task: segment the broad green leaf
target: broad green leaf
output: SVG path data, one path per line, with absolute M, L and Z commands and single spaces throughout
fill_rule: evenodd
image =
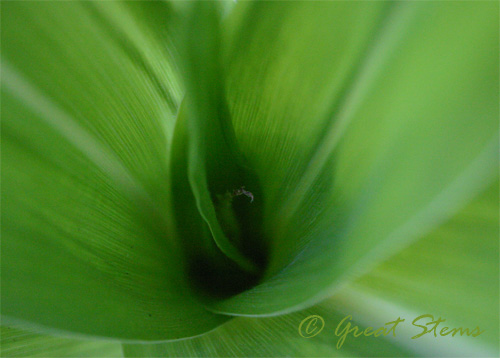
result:
M 257 286 L 224 301 L 210 303 L 213 311 L 239 315 L 267 315 L 299 309 L 330 295 L 343 283 L 353 279 L 427 233 L 448 218 L 493 180 L 498 167 L 498 4 L 491 2 L 391 2 L 389 9 L 380 14 L 374 3 L 316 2 L 266 2 L 237 5 L 227 25 L 233 31 L 226 41 L 227 97 L 237 139 L 244 154 L 249 158 L 262 182 L 264 209 L 264 235 L 270 242 L 269 264 L 264 280 Z M 333 78 L 343 79 L 333 90 Z M 348 64 L 357 64 L 352 68 L 339 73 Z M 343 68 L 333 64 L 346 60 Z M 336 49 L 346 56 L 338 58 Z
M 180 341 L 157 344 L 124 344 L 123 349 L 125 357 L 281 357 L 358 357 L 362 356 L 391 357 L 414 356 L 413 352 L 399 345 L 399 340 L 391 336 L 368 337 L 364 336 L 354 338 L 350 335 L 346 337 L 343 343 L 337 348 L 342 332 L 346 325 L 341 325 L 336 335 L 336 328 L 349 313 L 340 312 L 335 302 L 330 299 L 322 303 L 302 311 L 275 317 L 237 317 L 219 327 L 215 330 L 199 337 Z M 305 326 L 301 326 L 304 335 L 310 315 L 318 315 L 326 322 L 323 330 L 316 336 L 309 338 L 305 338 L 299 334 L 299 327 L 302 321 L 306 320 Z M 361 330 L 367 329 L 367 325 L 360 325 L 355 318 L 350 322 L 352 326 L 358 325 Z M 387 321 L 393 321 L 398 317 L 388 317 Z M 321 327 L 319 321 L 316 326 Z
M 390 4 L 382 2 L 278 2 L 265 1 L 261 2 L 239 2 L 224 23 L 224 42 L 223 46 L 227 101 L 239 145 L 261 179 L 266 202 L 266 225 L 271 226 L 276 224 L 273 214 L 283 201 L 294 189 L 294 184 L 303 176 L 309 159 L 320 141 L 326 125 L 330 124 L 341 99 L 345 97 L 375 40 L 379 37 L 385 23 L 392 12 Z
M 96 341 L 81 340 L 44 335 L 34 333 L 14 327 L 6 327 L 2 326 L 0 329 L 1 336 L 0 347 L 0 355 L 3 357 L 50 357 L 54 358 L 59 357 L 69 358 L 84 357 L 103 357 L 123 357 L 121 344 L 116 342 Z
M 350 286 L 343 299 L 350 309 L 358 311 L 369 321 L 373 316 L 407 312 L 415 317 L 427 313 L 446 319 L 446 323 L 440 323 L 440 329 L 446 326 L 474 328 L 478 326 L 485 332 L 476 338 L 465 337 L 465 342 L 454 339 L 446 339 L 442 345 L 443 353 L 450 349 L 449 345 L 457 345 L 460 355 L 479 356 L 482 351 L 482 345 L 489 349 L 483 356 L 498 356 L 499 332 L 499 284 L 498 280 L 499 262 L 499 199 L 498 182 L 456 215 L 444 225 L 421 240 L 413 244 L 362 277 Z
M 35 87 L 59 107 L 73 117 L 75 121 L 114 153 L 164 208 L 167 200 L 164 185 L 166 178 L 168 140 L 172 135 L 176 113 L 182 94 L 178 71 L 172 55 L 176 50 L 171 46 L 174 39 L 172 25 L 178 16 L 167 2 L 149 2 L 143 3 L 86 1 L 61 3 L 49 2 L 7 2 L 3 8 L 2 37 L 2 66 L 6 76 L 5 87 L 17 86 L 9 80 L 11 71 L 18 71 Z
M 148 345 L 124 345 L 124 354 L 131 357 L 148 356 L 202 357 L 207 356 L 369 356 L 490 357 L 498 356 L 498 188 L 496 184 L 482 194 L 444 224 L 355 282 L 342 289 L 339 293 L 321 303 L 301 311 L 277 317 L 237 317 L 203 336 L 176 342 Z M 427 313 L 446 319 L 446 324 L 441 323 L 437 332 L 447 326 L 451 328 L 468 327 L 470 332 L 478 326 L 485 332 L 476 337 L 462 335 L 434 337 L 432 332 L 417 339 L 410 338 L 421 333 L 422 329 L 411 324 L 415 318 Z M 347 324 L 342 324 L 336 335 L 335 331 L 347 314 L 352 316 L 353 325 L 358 324 L 362 330 L 368 327 L 378 328 L 398 318 L 405 319 L 395 328 L 396 336 L 362 337 L 356 338 L 349 334 L 340 349 L 335 348 Z M 301 321 L 311 315 L 320 315 L 326 324 L 319 335 L 307 339 L 300 336 L 298 330 Z M 322 327 L 319 321 L 310 328 Z M 422 320 L 416 324 L 424 324 L 430 320 Z
M 494 180 L 498 166 L 498 3 L 287 2 L 237 3 L 219 30 L 220 9 L 213 4 L 198 3 L 188 25 L 184 63 L 188 94 L 176 124 L 174 119 L 181 101 L 182 88 L 172 54 L 171 18 L 190 4 L 108 2 L 58 3 L 9 3 L 3 5 L 2 40 L 2 171 L 4 216 L 2 222 L 2 316 L 9 324 L 23 321 L 41 329 L 137 342 L 182 338 L 206 332 L 229 319 L 211 314 L 193 297 L 185 279 L 196 280 L 195 285 L 213 285 L 222 276 L 222 285 L 209 288 L 212 293 L 248 283 L 235 264 L 246 270 L 269 263 L 260 285 L 228 299 L 213 298 L 207 303 L 211 311 L 240 315 L 274 315 L 312 305 L 435 228 Z M 129 353 L 192 352 L 202 342 L 200 354 L 267 355 L 275 352 L 249 346 L 237 350 L 232 344 L 270 340 L 287 355 L 316 353 L 318 344 L 303 343 L 303 337 L 273 334 L 267 325 L 281 325 L 296 314 L 261 320 L 240 317 L 199 339 L 158 346 L 131 346 Z M 244 186 L 253 192 L 256 203 L 238 202 L 239 210 L 224 210 L 242 197 L 225 202 L 225 195 Z M 375 340 L 373 351 L 357 351 L 354 341 L 352 354 L 405 354 Z M 325 315 L 337 320 L 344 298 L 325 303 Z M 250 334 L 244 326 L 262 327 L 269 335 Z M 366 309 L 368 300 L 347 300 L 355 308 Z M 320 352 L 334 354 L 326 337 Z M 341 293 L 346 297 L 352 292 L 371 297 L 364 288 Z M 291 349 L 279 344 L 293 342 Z
M 179 98 L 179 85 L 173 73 L 167 30 L 169 7 L 164 3 L 9 2 L 2 5 L 2 264 L 2 320 L 8 324 L 22 322 L 53 332 L 87 336 L 117 338 L 127 341 L 156 341 L 196 335 L 211 329 L 225 320 L 208 312 L 192 297 L 185 280 L 183 262 L 172 232 L 170 210 L 168 206 L 168 148 Z

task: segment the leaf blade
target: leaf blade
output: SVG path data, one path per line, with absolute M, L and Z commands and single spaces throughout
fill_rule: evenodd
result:
M 64 357 L 68 358 L 79 357 L 123 357 L 121 345 L 117 342 L 95 341 L 88 341 L 41 335 L 17 328 L 1 326 L 1 337 L 0 351 L 3 357 Z
M 399 249 L 433 229 L 494 180 L 497 168 L 498 128 L 496 117 L 498 110 L 498 84 L 492 80 L 498 73 L 498 36 L 492 31 L 499 23 L 495 14 L 496 4 L 434 4 L 402 3 L 398 5 L 414 13 L 403 41 L 398 41 L 369 86 L 350 113 L 350 124 L 334 151 L 324 165 L 299 210 L 288 219 L 277 210 L 297 184 L 292 178 L 300 163 L 285 168 L 288 177 L 275 184 L 269 183 L 266 211 L 268 220 L 267 233 L 274 241 L 270 267 L 262 284 L 238 296 L 211 305 L 213 311 L 239 315 L 268 315 L 287 312 L 305 307 L 324 297 L 343 281 L 351 279 L 363 270 L 357 264 L 366 267 L 386 258 L 383 251 L 393 255 L 392 245 Z M 271 156 L 261 151 L 263 145 L 257 134 L 252 141 L 239 125 L 251 119 L 265 127 L 260 131 L 252 128 L 261 138 L 266 136 L 266 102 L 258 98 L 249 100 L 253 109 L 245 108 L 241 93 L 246 90 L 234 85 L 233 112 L 237 138 L 255 162 L 261 161 L 256 170 L 260 176 L 273 175 L 264 165 L 274 169 L 276 164 Z M 258 54 L 268 61 L 267 54 L 241 43 L 242 54 Z M 285 28 L 291 35 L 308 33 L 295 23 L 295 28 Z M 282 126 L 282 132 L 287 133 L 286 120 L 274 118 L 274 126 Z M 250 66 L 235 66 L 234 72 L 242 75 Z M 265 67 L 256 78 L 270 76 Z M 439 18 L 436 14 L 453 13 L 449 19 Z M 365 252 L 373 249 L 375 253 L 365 260 Z M 403 231 L 397 231 L 406 221 L 408 225 Z M 298 63 L 306 60 L 298 56 L 293 60 Z M 266 7 L 262 4 L 260 15 L 265 14 Z M 261 24 L 257 23 L 255 33 L 259 33 Z M 282 147 L 275 141 L 277 151 Z M 327 4 L 336 10 L 335 4 Z M 236 81 L 237 76 L 228 80 Z
M 39 330 L 76 336 L 116 338 L 131 341 L 157 341 L 201 334 L 227 320 L 208 312 L 192 295 L 185 278 L 184 265 L 172 232 L 167 170 L 169 143 L 176 111 L 165 99 L 163 91 L 169 92 L 174 99 L 180 95 L 178 79 L 161 78 L 166 88 L 156 88 L 152 79 L 163 69 L 172 69 L 171 56 L 162 57 L 169 50 L 160 46 L 167 36 L 161 17 L 169 12 L 167 3 L 126 4 L 44 3 L 8 3 L 2 9 L 7 16 L 2 24 L 2 105 L 2 195 L 4 210 L 2 217 L 2 319 L 7 323 L 29 323 Z M 122 48 L 121 37 L 128 39 L 131 48 Z

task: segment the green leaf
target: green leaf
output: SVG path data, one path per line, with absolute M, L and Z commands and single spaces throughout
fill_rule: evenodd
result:
M 2 119 L 2 307 L 2 320 L 8 324 L 25 322 L 53 333 L 63 332 L 92 337 L 109 337 L 132 341 L 156 341 L 196 335 L 211 329 L 226 319 L 208 312 L 193 298 L 185 280 L 184 266 L 173 231 L 169 204 L 168 153 L 180 92 L 168 46 L 168 17 L 170 10 L 167 3 L 9 2 L 2 5 Z
M 498 169 L 498 4 L 493 2 L 240 2 L 218 27 L 222 8 L 209 3 L 167 5 L 163 2 L 84 2 L 80 3 L 8 2 L 2 8 L 2 115 L 2 319 L 9 324 L 20 322 L 55 333 L 114 338 L 133 343 L 183 338 L 205 333 L 229 319 L 209 312 L 192 294 L 193 282 L 186 282 L 185 268 L 196 286 L 222 276 L 211 292 L 235 297 L 203 301 L 211 311 L 237 315 L 275 315 L 310 307 L 439 226 L 494 180 Z M 312 343 L 294 335 L 299 312 L 265 319 L 238 317 L 201 338 L 168 344 L 127 347 L 128 354 L 177 352 L 244 355 L 305 354 L 334 354 L 331 335 Z M 307 312 L 322 309 L 325 316 L 337 321 L 342 305 L 370 312 L 370 285 L 362 282 Z M 174 60 L 172 26 L 179 10 L 195 7 L 188 23 L 184 69 L 188 93 L 176 122 L 183 89 Z M 405 355 L 394 346 L 368 340 L 351 342 L 353 355 L 372 354 Z M 253 192 L 255 204 L 239 203 L 240 210 L 227 210 L 242 186 Z M 237 270 L 252 271 L 254 265 L 267 268 L 259 284 L 241 293 L 255 277 Z M 373 306 L 376 311 L 399 295 L 391 290 Z M 433 303 L 464 283 L 465 279 L 428 300 Z M 482 274 L 498 275 L 490 256 Z M 464 307 L 442 308 L 454 316 Z M 292 319 L 284 335 L 275 331 Z M 474 252 L 474 245 L 466 245 L 457 252 Z M 409 305 L 416 299 L 409 294 L 401 304 Z M 472 313 L 462 321 L 472 323 Z
M 17 328 L 1 326 L 0 331 L 1 335 L 0 350 L 1 357 L 62 357 L 66 358 L 81 357 L 123 357 L 121 343 L 114 343 L 103 341 L 93 341 L 72 339 L 53 336 L 41 335 Z
M 226 191 L 236 189 L 243 179 L 242 166 L 245 162 L 238 149 L 232 126 L 229 120 L 225 101 L 220 56 L 220 18 L 216 2 L 194 2 L 186 24 L 184 67 L 186 74 L 187 97 L 186 110 L 189 145 L 188 154 L 188 177 L 200 213 L 209 226 L 212 238 L 223 253 L 247 271 L 255 269 L 251 261 L 241 253 L 224 229 L 216 208 L 217 195 L 224 195 Z
M 493 357 L 498 356 L 498 258 L 499 251 L 498 234 L 498 181 L 443 225 L 421 239 L 328 299 L 305 310 L 277 317 L 237 317 L 203 336 L 182 341 L 148 345 L 124 345 L 124 354 L 129 357 L 152 356 L 204 357 L 209 356 L 366 356 Z M 441 323 L 437 332 L 446 326 L 452 328 L 467 327 L 472 331 L 477 325 L 485 332 L 476 337 L 456 335 L 436 338 L 430 333 L 417 339 L 410 338 L 422 332 L 422 328 L 412 325 L 413 319 L 427 313 L 446 319 L 446 324 Z M 353 323 L 364 329 L 368 327 L 378 328 L 399 317 L 405 320 L 396 327 L 396 336 L 364 337 L 355 338 L 349 333 L 340 349 L 335 348 L 347 324 L 341 325 L 337 335 L 335 331 L 346 315 L 351 315 Z M 307 339 L 300 336 L 298 330 L 301 321 L 311 315 L 320 315 L 326 324 L 319 335 Z M 425 324 L 431 320 L 422 320 L 416 324 Z M 315 326 L 322 327 L 319 321 Z
M 440 337 L 427 340 L 416 339 L 415 343 L 426 349 L 441 349 L 434 352 L 436 356 L 442 354 L 459 356 L 498 356 L 499 340 L 498 316 L 499 288 L 498 276 L 499 266 L 499 226 L 499 191 L 497 182 L 485 192 L 441 227 L 388 260 L 356 281 L 339 295 L 342 300 L 351 312 L 355 312 L 366 320 L 376 321 L 381 316 L 386 316 L 395 313 L 415 318 L 421 314 L 430 314 L 447 320 L 439 325 L 438 333 L 443 327 L 468 327 L 472 329 L 478 326 L 485 332 L 477 337 Z M 414 334 L 420 333 L 421 329 L 416 329 Z
M 332 116 L 341 99 L 345 97 L 367 55 L 390 13 L 388 3 L 306 2 L 265 2 L 238 2 L 230 16 L 225 19 L 223 51 L 227 101 L 239 144 L 245 155 L 261 178 L 266 199 L 266 225 L 276 225 L 273 212 L 283 204 L 283 200 L 294 190 L 294 186 L 303 175 L 309 159 L 320 141 L 325 127 L 332 122 Z
M 242 191 L 245 184 L 257 195 L 257 180 L 246 165 L 246 161 L 239 150 L 228 114 L 220 58 L 220 4 L 216 2 L 193 2 L 186 5 L 188 15 L 184 23 L 182 41 L 183 68 L 185 75 L 187 92 L 179 113 L 172 149 L 172 195 L 177 229 L 188 263 L 188 273 L 195 289 L 204 295 L 223 297 L 239 292 L 253 285 L 258 277 L 262 264 L 260 245 L 261 238 L 241 223 L 255 222 L 260 213 L 261 198 L 253 205 L 253 198 L 237 198 L 236 191 Z M 203 224 L 193 223 L 192 217 L 202 217 Z
M 337 348 L 345 324 L 336 332 L 336 328 L 349 313 L 343 313 L 338 310 L 335 301 L 329 300 L 322 303 L 302 311 L 281 316 L 256 318 L 248 317 L 237 317 L 205 335 L 191 339 L 159 344 L 124 344 L 123 349 L 125 357 L 280 357 L 358 357 L 362 356 L 391 357 L 413 356 L 412 352 L 399 345 L 399 341 L 391 336 L 370 337 L 362 336 L 354 339 L 350 334 L 341 345 Z M 326 322 L 323 330 L 316 336 L 309 338 L 305 338 L 298 333 L 301 322 L 312 315 L 318 315 Z M 366 329 L 368 325 L 360 325 L 356 317 L 350 322 L 352 326 L 358 325 L 360 330 Z M 398 317 L 388 317 L 387 321 L 392 321 Z M 303 325 L 302 332 L 306 331 Z
M 237 139 L 241 148 L 262 181 L 264 208 L 264 235 L 270 242 L 269 264 L 264 280 L 254 288 L 211 306 L 214 311 L 239 315 L 267 315 L 299 309 L 330 295 L 339 285 L 355 278 L 427 233 L 454 213 L 494 179 L 498 166 L 498 4 L 491 2 L 395 2 L 387 9 L 380 3 L 310 2 L 264 2 L 237 5 L 227 21 L 228 35 L 226 41 L 227 97 Z
M 31 83 L 71 116 L 83 127 L 112 151 L 164 207 L 166 199 L 165 189 L 168 139 L 172 136 L 176 113 L 182 94 L 177 68 L 172 56 L 173 26 L 176 14 L 167 3 L 157 3 L 137 4 L 125 2 L 106 3 L 90 1 L 69 4 L 19 3 L 15 2 L 6 4 L 4 10 L 7 15 L 3 27 L 2 61 L 7 65 L 6 71 L 7 77 L 11 67 L 22 73 Z

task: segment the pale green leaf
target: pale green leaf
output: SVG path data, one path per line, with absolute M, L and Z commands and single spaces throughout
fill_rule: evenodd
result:
M 3 357 L 57 357 L 66 358 L 87 357 L 92 358 L 99 357 L 103 358 L 108 357 L 123 357 L 121 344 L 117 342 L 96 341 L 80 340 L 53 336 L 43 335 L 20 329 L 16 327 L 6 327 L 2 326 L 0 329 L 1 338 L 0 345 L 0 355 Z
M 440 317 L 447 320 L 438 326 L 437 335 L 446 326 L 453 328 L 460 327 L 472 329 L 478 327 L 485 332 L 477 337 L 439 337 L 435 340 L 431 333 L 427 334 L 428 340 L 415 339 L 415 344 L 422 347 L 421 351 L 428 354 L 433 348 L 436 355 L 475 356 L 498 356 L 499 338 L 499 284 L 498 280 L 499 264 L 499 201 L 498 182 L 438 229 L 385 262 L 340 292 L 339 297 L 351 312 L 355 312 L 366 321 L 380 320 L 381 316 L 395 314 L 404 315 L 413 319 L 422 314 L 432 314 L 436 320 Z M 414 334 L 420 333 L 422 329 L 414 328 Z M 418 324 L 425 324 L 431 320 L 423 320 Z
M 342 336 L 342 331 L 350 321 L 351 325 L 358 325 L 360 330 L 366 329 L 368 325 L 360 325 L 357 321 L 356 317 L 352 320 L 346 319 L 346 325 L 341 325 L 336 334 L 337 327 L 349 313 L 343 313 L 338 310 L 335 302 L 330 299 L 322 303 L 305 310 L 281 316 L 256 318 L 248 317 L 236 317 L 219 327 L 215 330 L 197 338 L 159 344 L 125 344 L 123 348 L 125 357 L 302 357 L 400 357 L 413 355 L 411 351 L 401 346 L 395 338 L 389 335 L 385 337 L 362 336 L 357 338 L 348 335 L 343 342 L 338 343 Z M 325 325 L 322 331 L 314 337 L 305 338 L 299 334 L 299 327 L 302 321 L 306 320 L 305 326 L 302 326 L 302 332 L 306 337 L 307 319 L 310 315 L 319 315 L 324 320 Z M 398 317 L 388 317 L 387 322 L 394 320 Z M 322 327 L 318 321 L 317 326 Z

